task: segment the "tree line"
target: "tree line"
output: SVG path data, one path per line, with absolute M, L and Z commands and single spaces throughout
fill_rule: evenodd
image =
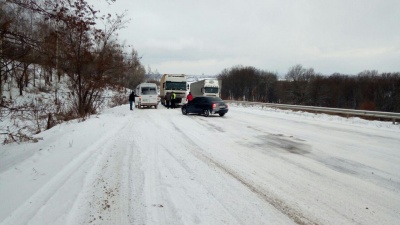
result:
M 378 71 L 372 70 L 363 71 L 356 75 L 349 75 L 337 73 L 330 75 L 323 75 L 315 72 L 313 68 L 305 68 L 301 65 L 295 65 L 288 70 L 283 79 L 279 79 L 279 77 L 276 73 L 260 70 L 253 67 L 237 66 L 228 69 L 224 69 L 218 76 L 222 81 L 221 97 L 225 99 L 275 103 L 340 108 L 394 112 L 400 112 L 400 72 L 388 73 L 378 73 Z
M 41 88 L 50 88 L 57 93 L 57 84 L 63 76 L 68 77 L 70 88 L 74 97 L 70 110 L 78 117 L 85 117 L 96 112 L 97 104 L 105 91 L 109 86 L 133 88 L 144 80 L 145 68 L 140 62 L 140 58 L 136 50 L 129 46 L 123 44 L 116 38 L 117 32 L 125 26 L 128 21 L 124 18 L 126 14 L 102 15 L 84 0 L 37 1 L 33 0 L 8 0 L 0 2 L 0 96 L 3 96 L 5 86 L 13 82 L 19 87 L 20 96 L 28 85 Z M 104 29 L 98 29 L 97 22 L 102 22 Z M 131 48 L 130 52 L 124 51 Z

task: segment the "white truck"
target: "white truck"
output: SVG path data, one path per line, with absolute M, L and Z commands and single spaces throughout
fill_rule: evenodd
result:
M 161 79 L 160 82 L 160 94 L 161 102 L 164 107 L 166 103 L 165 99 L 165 95 L 169 92 L 173 92 L 176 94 L 176 98 L 175 102 L 176 106 L 178 106 L 183 105 L 186 101 L 187 79 L 186 75 L 182 74 L 164 74 Z
M 141 83 L 136 87 L 135 92 L 138 97 L 135 98 L 136 107 L 140 109 L 141 108 L 146 107 L 150 107 L 154 106 L 156 110 L 159 102 L 159 99 L 157 91 L 157 85 L 154 83 Z
M 191 83 L 190 86 L 189 90 L 193 96 L 193 97 L 204 96 L 211 96 L 220 97 L 220 91 L 222 84 L 221 80 L 215 79 L 205 79 L 195 82 Z

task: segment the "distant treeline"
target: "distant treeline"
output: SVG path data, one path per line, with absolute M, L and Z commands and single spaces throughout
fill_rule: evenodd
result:
M 221 94 L 223 99 L 240 100 L 262 102 L 327 107 L 366 110 L 372 110 L 392 112 L 400 112 L 400 73 L 379 73 L 376 71 L 365 71 L 355 75 L 348 75 L 336 73 L 328 76 L 315 73 L 312 68 L 308 69 L 304 68 L 300 65 L 291 67 L 283 79 L 278 79 L 278 74 L 257 69 L 253 67 L 248 67 L 238 66 L 223 70 L 218 76 L 222 81 L 222 85 Z

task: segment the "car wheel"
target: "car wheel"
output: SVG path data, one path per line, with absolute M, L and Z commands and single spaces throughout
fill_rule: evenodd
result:
M 186 107 L 182 107 L 181 110 L 183 115 L 187 115 L 187 111 Z
M 210 114 L 209 110 L 205 109 L 203 112 L 204 117 L 208 117 Z
M 225 114 L 226 113 L 219 113 L 219 114 L 222 118 Z

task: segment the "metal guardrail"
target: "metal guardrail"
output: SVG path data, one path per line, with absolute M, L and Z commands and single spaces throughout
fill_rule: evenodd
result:
M 319 107 L 309 106 L 293 105 L 270 103 L 254 102 L 242 101 L 224 100 L 225 102 L 230 103 L 234 103 L 244 105 L 256 105 L 264 107 L 278 108 L 281 109 L 304 110 L 310 112 L 324 112 L 329 113 L 340 114 L 348 116 L 359 116 L 379 118 L 391 119 L 395 125 L 396 120 L 400 120 L 400 113 L 387 112 L 377 111 L 357 110 L 337 108 Z

